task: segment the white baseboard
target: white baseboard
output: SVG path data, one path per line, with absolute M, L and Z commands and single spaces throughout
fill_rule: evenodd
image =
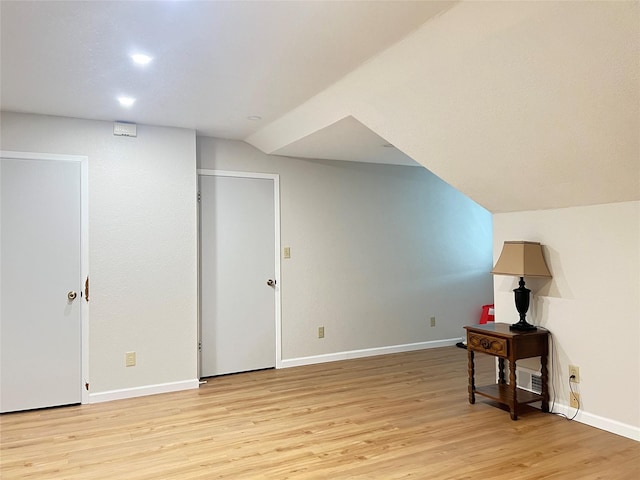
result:
M 610 419 L 606 418 L 583 411 L 579 411 L 574 420 L 578 422 L 612 433 L 640 442 L 640 428 Z M 556 403 L 553 407 L 555 413 L 560 413 L 571 419 L 575 414 L 575 409 L 563 404 Z
M 116 400 L 166 393 L 199 388 L 199 383 L 198 379 L 184 381 L 135 387 L 126 389 L 114 390 L 89 394 L 89 403 L 97 403 Z
M 454 345 L 462 340 L 461 338 L 448 339 L 400 345 L 389 346 L 341 352 L 289 359 L 283 359 L 278 367 L 285 368 L 352 359 L 395 353 L 399 353 Z
M 581 423 L 640 442 L 640 428 L 586 412 L 579 411 L 574 420 Z M 531 388 L 531 374 L 540 374 L 537 371 L 522 367 L 518 367 L 518 386 L 532 392 L 536 393 Z M 556 403 L 552 405 L 555 413 L 564 415 L 571 419 L 575 413 L 575 409 L 563 404 Z M 526 378 L 526 374 L 530 374 L 523 385 L 519 379 Z M 534 404 L 535 408 L 540 408 L 538 404 Z
M 605 431 L 629 438 L 633 440 L 640 441 L 640 428 L 596 415 L 580 410 L 573 420 Z M 526 376 L 520 374 L 540 374 L 536 371 L 522 367 L 518 367 L 518 386 L 526 390 L 536 393 L 531 388 L 531 383 L 530 376 L 524 384 L 520 383 L 520 379 Z M 563 404 L 556 403 L 552 405 L 554 412 L 565 416 L 571 419 L 575 414 L 575 409 Z M 533 405 L 536 409 L 542 407 L 537 403 Z

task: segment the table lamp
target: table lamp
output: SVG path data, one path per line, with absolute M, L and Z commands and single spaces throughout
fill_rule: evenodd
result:
M 515 295 L 515 304 L 520 318 L 518 322 L 510 326 L 510 330 L 525 331 L 534 331 L 538 329 L 526 321 L 526 312 L 528 311 L 530 298 L 530 290 L 525 287 L 524 277 L 546 277 L 550 279 L 551 275 L 544 259 L 541 245 L 537 242 L 517 241 L 505 241 L 499 258 L 491 273 L 495 275 L 507 275 L 520 277 L 519 284 L 519 288 L 513 290 Z

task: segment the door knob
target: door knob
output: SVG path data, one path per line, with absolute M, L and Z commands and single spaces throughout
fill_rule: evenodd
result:
M 270 279 L 267 281 L 267 285 L 270 286 L 275 286 L 276 284 L 276 280 Z
M 74 291 L 69 291 L 67 295 L 68 301 L 71 302 L 77 297 L 77 293 Z

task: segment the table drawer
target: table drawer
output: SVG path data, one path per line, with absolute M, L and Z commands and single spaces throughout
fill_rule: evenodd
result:
M 492 337 L 492 336 L 468 332 L 468 340 L 467 338 L 468 347 L 472 348 L 473 350 L 486 352 L 494 355 L 507 356 L 507 340 L 502 338 Z

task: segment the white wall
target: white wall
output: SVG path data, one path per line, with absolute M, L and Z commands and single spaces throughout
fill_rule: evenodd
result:
M 372 354 L 384 347 L 455 340 L 463 335 L 462 326 L 478 321 L 481 305 L 492 302 L 491 214 L 422 168 L 270 157 L 243 142 L 198 138 L 198 159 L 202 168 L 280 173 L 281 193 L 282 245 L 291 247 L 291 260 L 282 260 L 282 358 L 292 360 L 372 348 Z M 89 215 L 91 292 L 89 345 L 91 394 L 97 400 L 140 393 L 150 393 L 153 386 L 194 382 L 197 374 L 196 221 L 196 140 L 194 131 L 138 125 L 138 138 L 113 137 L 112 123 L 36 115 L 2 113 L 2 150 L 88 155 L 89 161 Z M 138 366 L 125 368 L 124 353 L 137 351 Z M 317 326 L 326 327 L 326 339 L 317 340 Z M 437 317 L 437 327 L 429 327 L 429 316 Z
M 551 280 L 531 279 L 526 284 L 532 291 L 532 303 L 528 317 L 530 322 L 548 328 L 552 334 L 555 352 L 554 358 L 553 383 L 559 410 L 568 404 L 568 364 L 580 366 L 581 380 L 576 390 L 581 394 L 582 411 L 577 420 L 640 440 L 640 202 L 621 203 L 494 215 L 494 255 L 497 260 L 504 240 L 521 240 L 538 241 L 543 244 L 546 260 L 553 276 Z M 511 290 L 517 287 L 517 278 L 496 276 L 494 282 L 496 313 L 496 321 L 512 323 L 518 319 Z M 535 361 L 526 365 L 536 367 Z
M 282 259 L 282 357 L 284 361 L 353 351 L 461 338 L 464 325 L 477 322 L 482 304 L 492 303 L 491 252 L 491 214 L 421 167 L 412 167 L 288 158 L 267 155 L 243 142 L 198 137 L 198 164 L 200 168 L 280 174 L 282 246 L 291 246 L 291 259 Z M 325 339 L 317 339 L 317 326 L 325 326 Z M 437 317 L 436 327 L 429 327 L 429 316 Z
M 197 379 L 196 240 L 197 231 L 196 214 L 195 131 L 138 125 L 138 138 L 114 137 L 113 123 L 25 114 L 1 113 L 1 146 L 2 150 L 83 155 L 89 156 L 89 262 L 91 282 L 89 344 L 89 380 L 91 395 L 126 389 L 124 396 L 130 396 L 133 388 L 172 384 L 176 387 L 190 385 Z M 137 352 L 137 366 L 125 368 L 125 354 L 128 350 Z

